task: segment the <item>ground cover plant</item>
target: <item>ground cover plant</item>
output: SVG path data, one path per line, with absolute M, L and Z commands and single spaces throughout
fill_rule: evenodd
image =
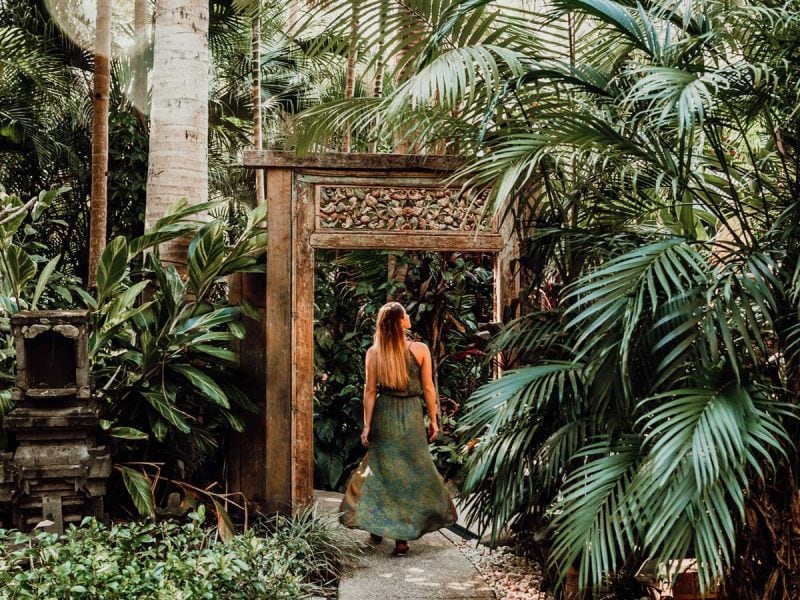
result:
M 202 506 L 190 515 L 188 522 L 129 522 L 107 526 L 87 517 L 80 527 L 70 527 L 63 536 L 41 531 L 28 534 L 0 529 L 0 596 L 3 600 L 20 598 L 151 599 L 165 600 L 234 598 L 291 599 L 330 594 L 335 591 L 335 582 L 342 569 L 354 558 L 356 550 L 349 538 L 328 519 L 321 518 L 311 511 L 301 512 L 294 520 L 278 517 L 261 521 L 257 527 L 223 542 L 214 530 L 204 528 L 205 513 Z

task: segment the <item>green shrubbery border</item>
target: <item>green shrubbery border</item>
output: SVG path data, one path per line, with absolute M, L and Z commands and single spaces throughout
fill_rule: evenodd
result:
M 302 511 L 295 519 L 278 516 L 267 519 L 245 533 L 223 542 L 215 530 L 203 527 L 205 512 L 202 506 L 184 525 L 174 522 L 130 522 L 108 526 L 87 517 L 79 527 L 72 526 L 62 536 L 42 531 L 26 534 L 13 530 L 0 530 L 0 599 L 35 598 L 84 599 L 192 599 L 247 598 L 284 599 L 305 598 L 332 590 L 341 571 L 355 556 L 356 547 L 332 521 L 316 515 L 313 510 Z

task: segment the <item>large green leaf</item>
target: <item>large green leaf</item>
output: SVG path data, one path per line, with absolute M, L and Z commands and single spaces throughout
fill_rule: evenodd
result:
M 192 430 L 187 420 L 188 415 L 182 411 L 175 405 L 174 398 L 174 393 L 169 392 L 165 393 L 160 391 L 147 391 L 142 393 L 151 406 L 168 422 L 184 433 L 188 433 Z
M 59 188 L 51 190 L 45 190 L 41 191 L 32 212 L 31 217 L 33 221 L 37 221 L 40 217 L 52 204 L 55 199 L 62 194 L 72 191 L 70 186 L 64 186 Z
M 239 319 L 240 312 L 237 307 L 222 307 L 201 315 L 187 319 L 176 328 L 176 333 L 181 334 L 192 332 L 192 334 L 203 332 L 223 324 L 229 324 Z
M 57 255 L 47 263 L 41 272 L 36 284 L 33 296 L 31 300 L 31 309 L 35 310 L 41 297 L 53 274 L 61 258 L 61 255 Z
M 10 243 L 11 239 L 24 221 L 27 215 L 24 209 L 25 204 L 18 196 L 10 195 L 0 199 L 0 212 L 0 247 L 6 246 Z
M 189 234 L 196 229 L 197 225 L 193 223 L 180 222 L 173 223 L 149 230 L 141 236 L 130 241 L 129 248 L 131 256 L 135 256 L 147 249 L 155 247 L 161 244 L 181 237 Z
M 228 400 L 223 390 L 217 384 L 212 377 L 196 368 L 186 364 L 171 364 L 170 368 L 174 371 L 184 376 L 201 394 L 209 399 L 216 404 L 226 409 L 230 408 Z
M 226 348 L 223 348 L 206 344 L 198 344 L 196 343 L 191 346 L 193 352 L 197 352 L 207 355 L 225 363 L 233 364 L 235 365 L 238 361 L 238 355 L 233 351 Z
M 36 273 L 36 265 L 28 254 L 20 246 L 12 245 L 4 252 L 5 256 L 0 263 L 11 285 L 15 295 L 19 295 L 26 283 L 32 279 Z
M 338 450 L 333 450 L 315 449 L 315 463 L 318 469 L 320 469 L 326 478 L 330 486 L 336 486 L 344 470 L 344 464 Z
M 149 438 L 149 435 L 137 429 L 130 427 L 119 426 L 109 428 L 109 435 L 116 438 L 132 440 L 145 440 Z
M 218 221 L 213 221 L 202 228 L 191 241 L 188 248 L 187 259 L 190 286 L 200 299 L 204 298 L 207 291 L 218 278 L 223 265 L 223 261 L 225 254 L 225 227 Z
M 123 482 L 136 508 L 142 516 L 155 517 L 155 507 L 150 480 L 141 472 L 126 466 L 120 464 L 119 468 L 122 475 Z
M 657 51 L 657 47 L 653 49 L 643 28 L 631 14 L 623 4 L 609 0 L 555 0 L 554 5 L 564 10 L 580 10 L 593 15 L 614 27 L 618 31 L 625 35 L 642 50 L 649 51 Z
M 105 299 L 111 294 L 122 281 L 127 271 L 129 259 L 129 253 L 127 241 L 124 236 L 118 236 L 108 244 L 101 255 L 97 270 L 97 287 L 98 303 L 102 304 Z

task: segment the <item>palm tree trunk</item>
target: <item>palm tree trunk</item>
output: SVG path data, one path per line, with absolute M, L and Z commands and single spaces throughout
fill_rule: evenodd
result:
M 207 0 L 157 0 L 154 18 L 154 61 L 152 75 L 152 100 L 145 228 L 152 226 L 178 200 L 186 198 L 192 205 L 208 201 L 208 108 L 209 62 L 208 37 L 209 9 Z M 163 263 L 176 265 L 180 271 L 185 268 L 187 240 L 183 239 L 161 245 L 160 256 Z
M 148 110 L 148 80 L 149 66 L 147 62 L 148 50 L 151 41 L 148 28 L 149 18 L 149 0 L 135 0 L 134 19 L 135 52 L 132 100 L 137 119 L 146 127 Z
M 108 125 L 109 113 L 110 73 L 111 51 L 111 20 L 112 4 L 111 0 L 97 0 L 96 9 L 96 33 L 92 125 L 92 173 L 91 182 L 88 280 L 90 287 L 95 287 L 97 266 L 106 242 L 107 216 Z
M 376 60 L 375 71 L 375 75 L 373 85 L 373 97 L 378 98 L 382 96 L 383 92 L 383 82 L 385 65 L 383 60 Z M 385 48 L 384 40 L 386 35 L 385 28 L 385 12 L 382 10 L 380 14 L 379 27 L 379 36 L 380 40 L 379 44 L 378 55 L 383 56 Z M 377 152 L 378 146 L 378 139 L 380 124 L 376 119 L 369 143 L 368 151 L 371 153 Z
M 256 6 L 252 24 L 252 87 L 253 117 L 253 145 L 256 150 L 261 150 L 263 146 L 262 117 L 261 90 L 260 54 L 261 32 L 261 0 L 256 0 Z M 264 169 L 255 169 L 255 192 L 257 204 L 263 204 L 265 200 L 265 188 Z
M 290 34 L 294 33 L 294 29 L 296 28 L 298 19 L 298 11 L 297 0 L 287 0 L 286 5 L 286 18 L 287 30 Z
M 383 93 L 383 86 L 384 66 L 383 61 L 379 60 L 376 63 L 376 69 L 373 87 L 373 97 L 380 98 Z M 372 134 L 368 150 L 371 154 L 377 152 L 378 146 L 377 136 L 378 136 L 379 123 L 376 121 L 374 124 L 374 130 Z
M 345 99 L 349 99 L 353 98 L 356 72 L 358 39 L 359 16 L 358 7 L 354 6 L 350 30 L 350 45 L 346 69 L 344 95 Z M 346 153 L 350 151 L 352 132 L 348 128 L 344 133 L 342 143 L 342 152 Z

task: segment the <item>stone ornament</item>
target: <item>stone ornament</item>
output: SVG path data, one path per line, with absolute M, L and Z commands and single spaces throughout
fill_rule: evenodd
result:
M 490 231 L 489 219 L 483 214 L 486 204 L 487 192 L 477 195 L 461 194 L 459 189 L 446 188 L 338 186 L 319 186 L 318 228 L 385 231 L 390 230 L 429 231 Z
M 68 524 L 79 524 L 85 515 L 104 518 L 103 498 L 112 466 L 108 447 L 98 444 L 99 407 L 93 394 L 88 355 L 88 339 L 90 331 L 90 314 L 85 311 L 24 311 L 11 316 L 11 326 L 16 348 L 16 379 L 12 397 L 16 405 L 3 419 L 2 428 L 16 435 L 17 446 L 14 452 L 0 453 L 0 502 L 11 504 L 12 526 L 25 531 L 47 524 L 44 528 L 61 533 Z

